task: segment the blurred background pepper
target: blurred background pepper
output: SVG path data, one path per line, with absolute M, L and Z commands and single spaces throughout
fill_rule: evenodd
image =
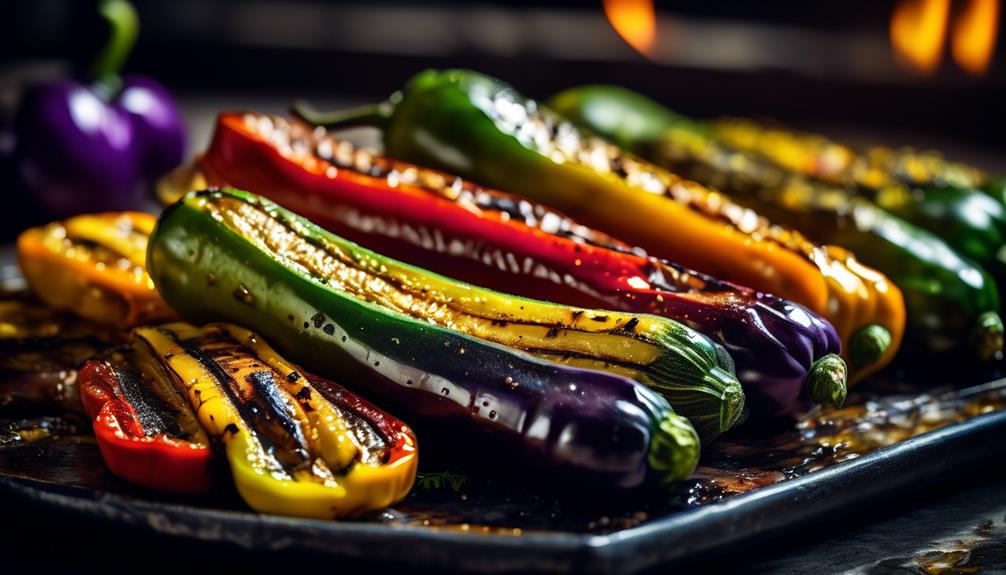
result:
M 163 86 L 149 77 L 136 75 L 120 77 L 119 73 L 136 40 L 139 24 L 136 12 L 128 1 L 121 0 L 101 0 L 96 8 L 106 34 L 103 46 L 87 67 L 68 77 L 57 77 L 26 86 L 13 121 L 13 177 L 22 188 L 25 203 L 36 206 L 41 213 L 58 218 L 88 211 L 116 210 L 134 208 L 141 202 L 141 183 L 151 183 L 182 161 L 185 145 L 185 130 L 173 99 Z

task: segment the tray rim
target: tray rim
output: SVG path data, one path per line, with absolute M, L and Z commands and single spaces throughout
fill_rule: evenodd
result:
M 792 529 L 826 513 L 850 513 L 853 505 L 947 473 L 958 466 L 972 464 L 986 455 L 977 449 L 986 440 L 992 448 L 1003 449 L 995 432 L 1006 430 L 1006 410 L 983 414 L 910 438 L 866 455 L 799 477 L 607 534 L 595 534 L 560 531 L 525 531 L 519 536 L 445 530 L 421 526 L 304 519 L 209 508 L 132 496 L 14 476 L 0 476 L 0 491 L 17 494 L 48 507 L 74 511 L 82 515 L 145 528 L 151 532 L 204 541 L 229 543 L 244 548 L 263 549 L 261 542 L 234 536 L 223 526 L 241 524 L 253 531 L 280 531 L 287 536 L 266 549 L 279 551 L 304 547 L 316 552 L 360 558 L 374 558 L 362 544 L 375 539 L 398 545 L 376 558 L 394 562 L 399 548 L 427 545 L 427 551 L 413 556 L 415 565 L 430 568 L 451 566 L 472 572 L 495 572 L 508 569 L 542 569 L 553 572 L 587 571 L 591 572 L 632 573 L 722 549 L 736 547 Z M 925 463 L 930 460 L 923 470 L 871 483 L 870 479 L 909 464 Z M 457 551 L 482 551 L 481 560 L 458 560 Z M 840 490 L 848 481 L 865 481 L 865 489 Z M 181 526 L 171 519 L 197 520 L 197 528 Z M 311 546 L 312 542 L 329 544 L 342 540 L 346 546 Z M 787 513 L 768 513 L 781 505 L 791 510 Z M 301 541 L 292 536 L 305 534 L 314 535 Z M 986 387 L 1005 380 L 997 380 L 975 387 Z

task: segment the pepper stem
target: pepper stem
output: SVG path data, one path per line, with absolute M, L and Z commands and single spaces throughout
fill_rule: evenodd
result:
M 981 314 L 976 322 L 974 332 L 975 350 L 980 360 L 989 361 L 996 358 L 1003 349 L 1004 341 L 1004 324 L 999 315 L 993 311 L 988 311 Z
M 847 367 L 844 360 L 836 354 L 829 354 L 820 358 L 812 364 L 807 380 L 807 389 L 810 399 L 816 404 L 837 407 L 841 407 L 847 396 Z
M 890 331 L 878 324 L 870 324 L 859 329 L 850 337 L 848 355 L 853 372 L 861 370 L 877 362 L 884 354 L 892 343 L 892 337 Z
M 320 112 L 316 110 L 307 102 L 303 100 L 296 100 L 291 107 L 291 113 L 310 124 L 331 129 L 358 127 L 364 126 L 382 128 L 390 118 L 394 110 L 394 104 L 389 101 L 361 106 L 353 108 L 331 112 Z
M 100 0 L 98 7 L 99 14 L 109 23 L 110 31 L 108 39 L 92 64 L 91 77 L 98 83 L 113 85 L 117 83 L 117 78 L 136 41 L 138 35 L 139 21 L 136 11 L 130 2 L 126 0 Z
M 687 419 L 668 410 L 660 419 L 654 428 L 648 451 L 648 462 L 651 469 L 658 474 L 659 480 L 664 484 L 682 480 L 691 475 L 698 463 L 700 452 L 700 441 L 697 433 Z

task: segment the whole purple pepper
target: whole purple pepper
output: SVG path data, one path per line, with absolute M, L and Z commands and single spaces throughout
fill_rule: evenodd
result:
M 14 123 L 16 168 L 18 176 L 40 206 L 52 217 L 64 217 L 83 212 L 136 208 L 142 190 L 141 183 L 153 181 L 182 162 L 185 149 L 185 132 L 177 107 L 167 90 L 154 80 L 143 76 L 118 77 L 118 72 L 135 42 L 139 20 L 131 4 L 124 0 L 101 0 L 98 12 L 109 22 L 111 33 L 92 70 L 93 84 L 86 84 L 70 79 L 59 79 L 31 86 L 24 92 Z

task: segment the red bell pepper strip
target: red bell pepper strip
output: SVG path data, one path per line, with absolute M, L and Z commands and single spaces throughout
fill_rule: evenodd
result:
M 581 225 L 559 213 L 516 196 L 480 187 L 450 175 L 374 155 L 298 121 L 263 114 L 221 114 L 212 144 L 199 163 L 200 177 L 212 186 L 234 186 L 266 196 L 342 236 L 387 255 L 466 281 L 510 293 L 567 304 L 655 314 L 675 319 L 721 342 L 734 357 L 753 415 L 787 414 L 807 406 L 807 396 L 819 403 L 841 403 L 845 393 L 845 366 L 837 356 L 841 346 L 834 328 L 823 318 L 792 302 L 721 281 L 646 255 L 611 237 Z
M 103 460 L 113 473 L 129 481 L 158 490 L 179 493 L 196 493 L 206 491 L 211 485 L 210 463 L 212 454 L 207 437 L 198 424 L 192 411 L 170 384 L 148 387 L 145 383 L 158 378 L 144 378 L 128 360 L 119 355 L 118 361 L 92 359 L 85 363 L 78 376 L 80 395 L 85 411 L 93 420 L 93 428 Z

